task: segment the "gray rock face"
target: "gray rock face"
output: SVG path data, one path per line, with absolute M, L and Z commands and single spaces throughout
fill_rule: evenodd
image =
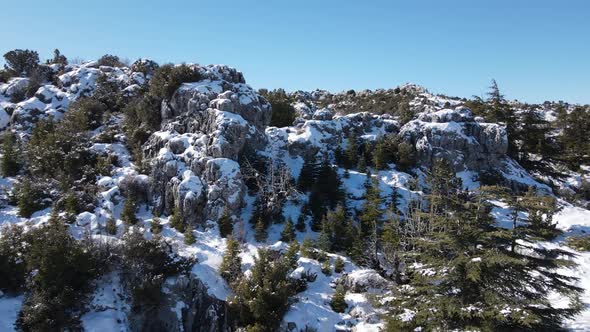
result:
M 417 150 L 420 165 L 428 166 L 437 158 L 443 158 L 449 160 L 459 172 L 465 168 L 480 170 L 500 166 L 507 150 L 507 137 L 505 129 L 501 125 L 475 122 L 469 110 L 465 109 L 458 110 L 443 110 L 431 113 L 422 114 L 415 120 L 409 122 L 401 128 L 400 134 L 405 140 L 414 144 Z
M 156 308 L 144 312 L 132 313 L 128 317 L 131 331 L 154 332 L 167 331 L 176 332 L 186 331 L 195 332 L 223 332 L 232 330 L 228 315 L 227 303 L 209 295 L 206 286 L 199 280 L 192 277 L 179 277 L 175 283 L 169 286 L 164 298 Z
M 271 112 L 270 104 L 245 83 L 242 75 L 234 69 L 224 66 L 198 67 L 204 79 L 198 82 L 184 84 L 175 92 L 170 101 L 163 102 L 161 112 L 163 118 L 162 129 L 151 136 L 143 148 L 144 156 L 153 161 L 153 200 L 158 211 L 170 213 L 175 206 L 179 207 L 186 222 L 201 224 L 207 220 L 216 220 L 226 208 L 231 212 L 237 213 L 243 204 L 243 199 L 246 192 L 242 174 L 236 161 L 246 146 L 256 149 L 264 149 L 268 141 L 263 129 L 270 123 Z M 198 191 L 186 189 L 182 183 L 191 183 L 191 188 L 200 187 Z

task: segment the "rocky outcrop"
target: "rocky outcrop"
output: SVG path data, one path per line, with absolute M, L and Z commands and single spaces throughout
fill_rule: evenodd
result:
M 223 332 L 231 330 L 231 323 L 228 316 L 228 310 L 226 302 L 209 295 L 206 287 L 200 280 L 193 277 L 180 277 L 172 284 L 166 286 L 164 297 L 157 307 L 149 310 L 130 314 L 129 319 L 130 331 L 155 332 L 163 331 L 180 332 Z
M 436 158 L 443 158 L 449 160 L 458 172 L 466 168 L 476 170 L 487 169 L 500 166 L 507 150 L 507 136 L 504 127 L 494 124 L 476 122 L 469 109 L 459 108 L 454 110 L 446 109 L 429 113 L 420 114 L 417 119 L 409 122 L 401 128 L 399 135 L 416 146 L 419 164 L 425 166 L 431 165 Z
M 263 131 L 270 121 L 271 111 L 270 104 L 254 90 L 246 84 L 241 73 L 232 68 L 224 66 L 197 67 L 203 79 L 198 82 L 185 83 L 175 92 L 171 99 L 162 103 L 161 111 L 163 120 L 161 131 L 154 133 L 143 147 L 145 157 L 152 160 L 153 168 L 152 191 L 156 208 L 160 212 L 170 213 L 175 206 L 179 207 L 186 222 L 200 224 L 207 220 L 217 220 L 226 208 L 236 214 L 242 206 L 245 193 L 245 187 L 237 160 L 246 145 L 255 150 L 264 149 L 267 143 L 267 138 Z M 187 172 L 190 172 L 191 183 L 196 184 L 201 188 L 198 193 L 194 191 L 182 191 Z

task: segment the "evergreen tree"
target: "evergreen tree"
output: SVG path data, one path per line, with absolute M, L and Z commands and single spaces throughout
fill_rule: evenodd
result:
M 312 258 L 316 257 L 315 256 L 315 251 L 313 241 L 308 237 L 306 237 L 302 243 L 300 247 L 300 252 L 303 257 Z
M 347 304 L 345 300 L 346 291 L 342 285 L 338 285 L 336 288 L 335 292 L 332 297 L 330 303 L 332 310 L 338 313 L 344 313 L 347 308 Z
M 296 240 L 292 240 L 289 244 L 289 245 L 285 253 L 284 258 L 287 263 L 292 269 L 296 268 L 298 259 L 299 245 L 299 244 Z
M 286 242 L 290 242 L 295 239 L 295 227 L 291 218 L 289 217 L 281 233 L 281 237 L 280 240 Z
M 347 146 L 345 152 L 345 168 L 352 168 L 356 166 L 358 162 L 358 157 L 359 149 L 357 143 L 357 138 L 354 130 L 350 130 L 349 135 L 347 139 Z
M 298 217 L 297 222 L 295 226 L 296 230 L 300 232 L 305 232 L 307 227 L 306 228 L 306 224 L 305 220 L 306 218 L 304 213 L 301 213 Z
M 218 220 L 218 224 L 220 235 L 225 238 L 232 234 L 233 232 L 233 222 L 231 218 L 227 209 L 224 212 L 223 216 Z
M 260 242 L 264 242 L 267 238 L 268 236 L 267 227 L 264 222 L 261 218 L 259 218 L 255 226 L 255 237 L 256 241 Z
M 18 173 L 20 166 L 19 167 L 18 155 L 17 151 L 15 147 L 15 141 L 16 139 L 14 135 L 11 131 L 7 131 L 7 133 L 3 135 L 3 141 L 1 166 L 2 175 L 6 177 L 11 176 L 16 176 Z
M 160 218 L 156 217 L 155 217 L 151 220 L 150 225 L 150 229 L 153 235 L 154 234 L 160 234 L 163 228 Z
M 240 251 L 238 241 L 236 240 L 230 235 L 226 240 L 226 249 L 223 257 L 222 262 L 219 268 L 220 275 L 230 284 L 237 281 L 242 274 L 241 267 L 241 259 L 239 255 Z
M 340 203 L 344 202 L 344 192 L 341 187 L 341 182 L 337 173 L 328 162 L 328 158 L 324 158 L 319 173 L 317 180 L 314 185 L 309 200 L 309 206 L 312 216 L 312 220 L 311 229 L 316 232 L 321 230 L 321 220 L 328 210 L 333 209 Z
M 511 158 L 518 158 L 518 150 L 516 142 L 519 139 L 517 131 L 517 120 L 514 111 L 506 101 L 501 93 L 495 80 L 492 80 L 492 84 L 489 88 L 487 101 L 488 109 L 486 118 L 489 122 L 502 123 L 506 126 L 506 130 L 508 138 L 508 149 L 507 153 Z
M 127 197 L 124 204 L 123 210 L 121 214 L 121 218 L 127 226 L 134 225 L 136 224 L 138 220 L 135 214 L 137 209 L 135 199 L 131 197 Z
M 326 259 L 323 263 L 322 261 L 321 269 L 322 273 L 327 276 L 330 276 L 332 273 L 330 263 L 328 259 Z
M 179 207 L 175 206 L 172 214 L 170 217 L 170 226 L 180 232 L 184 232 L 185 228 L 185 225 L 183 220 L 182 219 L 182 215 Z
M 322 229 L 319 237 L 317 241 L 317 248 L 323 251 L 330 251 L 332 247 L 332 228 L 326 217 L 325 216 L 322 220 Z
M 416 162 L 416 151 L 415 146 L 411 144 L 406 142 L 400 142 L 397 149 L 397 153 L 395 156 L 396 167 L 401 171 L 405 172 L 409 172 L 415 166 Z
M 317 179 L 320 165 L 317 162 L 315 154 L 309 153 L 304 154 L 304 162 L 298 179 L 297 186 L 298 191 L 307 192 L 312 188 L 315 181 Z
M 187 227 L 185 230 L 184 235 L 184 243 L 187 245 L 191 245 L 195 243 L 196 241 L 191 227 Z
M 512 243 L 511 230 L 498 227 L 490 213 L 491 209 L 486 202 L 491 191 L 483 186 L 477 196 L 463 196 L 462 204 L 450 205 L 449 210 L 437 209 L 419 217 L 428 219 L 429 226 L 421 235 L 419 240 L 413 241 L 414 251 L 412 259 L 421 263 L 408 268 L 411 287 L 400 289 L 400 295 L 395 301 L 392 318 L 388 325 L 388 331 L 413 329 L 419 326 L 424 329 L 461 330 L 467 329 L 490 330 L 559 330 L 561 321 L 573 316 L 580 310 L 578 297 L 579 289 L 573 285 L 574 277 L 562 275 L 556 271 L 559 267 L 572 265 L 571 254 L 563 250 L 533 247 L 523 242 L 517 242 L 518 250 L 511 250 Z M 547 298 L 552 291 L 571 298 L 570 308 L 555 307 Z M 400 320 L 398 314 L 410 309 L 416 314 L 409 320 Z M 436 314 L 432 309 L 437 308 Z
M 377 178 L 372 178 L 371 180 L 367 179 L 365 200 L 358 218 L 359 219 L 360 233 L 360 240 L 362 241 L 366 259 L 368 264 L 377 264 L 377 255 L 379 236 L 379 229 L 382 222 L 383 211 L 381 208 L 382 200 L 380 196 L 380 192 Z
M 341 257 L 337 257 L 334 264 L 334 272 L 337 273 L 341 273 L 343 270 L 344 272 L 344 261 Z
M 29 179 L 24 179 L 22 183 L 19 186 L 17 192 L 17 201 L 18 211 L 20 216 L 26 218 L 30 218 L 34 212 L 40 208 L 40 204 L 38 202 L 39 197 L 37 191 L 33 187 Z
M 112 218 L 108 218 L 105 225 L 105 229 L 107 233 L 108 234 L 112 235 L 116 235 L 117 231 L 117 228 L 115 220 L 111 217 Z

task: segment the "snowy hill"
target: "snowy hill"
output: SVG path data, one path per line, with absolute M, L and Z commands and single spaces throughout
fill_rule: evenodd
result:
M 552 218 L 564 235 L 540 245 L 575 252 L 578 265 L 562 272 L 580 278 L 575 283 L 584 289 L 582 299 L 586 308 L 590 302 L 590 255 L 566 246 L 568 237 L 585 233 L 590 225 L 590 211 L 582 207 L 589 202 L 564 196 L 563 192 L 579 192 L 590 179 L 590 165 L 583 165 L 577 170 L 563 170 L 564 176 L 528 170 L 508 155 L 509 141 L 505 124 L 488 122 L 474 112 L 464 100 L 430 94 L 425 88 L 409 84 L 396 89 L 334 94 L 323 91 L 288 93 L 288 102 L 296 113 L 292 126 L 271 127 L 273 104 L 248 84 L 238 70 L 223 65 L 190 65 L 200 80 L 183 83 L 157 106 L 158 126 L 144 131 L 145 139 L 136 139 L 125 108 L 104 111 L 95 128 L 87 129 L 89 154 L 107 162 L 109 166 L 83 181 L 93 188 L 94 198 L 78 208 L 67 229 L 78 241 L 88 237 L 102 243 L 119 243 L 127 232 L 138 231 L 148 239 L 155 237 L 153 223 L 162 224 L 161 237 L 177 255 L 197 259 L 188 276 L 168 277 L 163 284 L 163 298 L 151 315 L 135 313 L 117 269 L 98 277 L 80 318 L 85 331 L 135 331 L 152 324 L 173 331 L 231 330 L 228 305 L 235 291 L 219 272 L 228 240 L 220 234 L 219 220 L 228 215 L 240 245 L 241 270 L 245 277 L 252 274 L 260 248 L 285 253 L 290 245 L 280 237 L 289 220 L 303 223 L 303 229 L 294 232 L 299 244 L 311 239 L 321 241 L 322 229 L 314 229 L 314 213 L 309 211 L 315 196 L 296 186 L 309 156 L 325 161 L 341 181 L 347 213 L 352 220 L 368 200 L 367 179 L 375 179 L 383 208 L 394 204 L 402 219 L 411 213 L 412 205 L 429 194 L 428 171 L 440 158 L 446 160 L 466 191 L 476 193 L 492 173 L 496 182 L 516 192 L 532 187 L 539 195 L 555 197 L 561 209 Z M 307 257 L 301 252 L 288 276 L 298 281 L 313 274 L 303 289 L 292 296 L 279 327 L 294 332 L 308 327 L 320 331 L 377 331 L 384 328 L 389 312 L 386 304 L 396 295 L 396 283 L 386 266 L 367 266 L 341 251 Z M 125 105 L 149 92 L 154 72 L 135 71 L 139 66 L 109 67 L 90 62 L 53 67 L 55 82 L 45 81 L 30 98 L 20 101 L 13 97 L 28 84 L 29 78 L 13 78 L 0 85 L 0 129 L 16 133 L 23 154 L 39 120 L 61 121 L 76 101 L 94 96 L 109 83 L 116 87 L 106 100 L 120 99 Z M 30 173 L 22 169 L 17 175 L 0 178 L 1 201 L 0 226 L 21 225 L 28 231 L 48 223 L 54 210 L 66 219 L 59 190 L 58 181 L 52 181 L 44 202 L 30 217 L 22 217 L 12 192 Z M 352 136 L 367 155 L 376 144 L 391 136 L 408 147 L 412 162 L 404 165 L 399 152 L 381 165 L 346 166 L 338 160 L 350 147 Z M 26 293 L 0 295 L 0 331 L 11 331 Z M 492 213 L 498 224 L 510 227 L 512 208 L 494 200 Z M 586 310 L 564 323 L 568 328 L 590 331 L 590 310 Z M 338 285 L 346 285 L 346 311 L 336 312 L 330 304 Z M 556 121 L 556 104 L 539 105 L 537 111 L 551 123 Z M 133 193 L 137 223 L 128 225 L 126 205 Z M 272 216 L 266 224 L 266 239 L 260 239 L 257 218 L 267 212 Z M 178 217 L 194 239 L 193 244 L 174 222 Z M 335 272 L 336 260 L 345 262 L 341 271 Z M 565 302 L 556 294 L 554 303 Z M 108 231 L 112 220 L 116 229 Z M 76 188 L 73 195 L 83 195 Z M 139 141 L 139 148 L 131 143 Z

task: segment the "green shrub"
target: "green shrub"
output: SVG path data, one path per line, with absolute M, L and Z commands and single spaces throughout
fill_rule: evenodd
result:
M 117 231 L 117 228 L 115 220 L 111 217 L 112 218 L 107 219 L 105 227 L 106 229 L 107 234 L 114 235 L 116 235 Z
M 335 292 L 331 299 L 330 304 L 332 310 L 339 313 L 343 313 L 346 309 L 348 305 L 347 304 L 345 300 L 346 291 L 342 285 L 338 285 L 336 288 Z
M 272 113 L 270 125 L 273 126 L 280 127 L 291 126 L 296 118 L 296 113 L 294 108 L 291 104 L 292 100 L 286 93 L 283 89 L 276 89 L 278 90 L 269 91 L 263 90 L 259 91 L 268 101 L 271 105 L 272 109 Z
M 17 292 L 21 290 L 25 283 L 26 271 L 26 265 L 23 259 L 26 254 L 26 243 L 25 241 L 22 227 L 14 225 L 1 228 L 0 230 L 2 234 L 0 238 L 0 291 L 5 292 Z
M 102 270 L 95 250 L 87 250 L 83 243 L 74 239 L 62 224 L 52 223 L 30 231 L 27 235 L 28 252 L 25 259 L 27 266 L 27 271 L 34 271 L 27 283 L 28 292 L 16 324 L 17 330 L 28 331 L 48 331 L 69 330 L 78 328 L 80 323 L 78 314 L 84 302 L 91 290 L 93 282 Z
M 41 199 L 43 194 L 40 188 L 32 183 L 28 178 L 26 178 L 14 188 L 17 194 L 16 193 L 18 210 L 20 216 L 26 218 L 30 218 L 34 212 L 38 211 L 42 208 Z
M 185 228 L 185 226 L 184 222 L 182 218 L 182 215 L 179 208 L 175 207 L 171 216 L 170 217 L 170 226 L 180 232 L 184 232 Z
M 195 260 L 178 256 L 164 240 L 160 237 L 156 236 L 149 240 L 144 238 L 142 234 L 133 231 L 126 234 L 123 239 L 123 244 L 121 249 L 122 279 L 124 285 L 131 295 L 132 301 L 132 310 L 138 312 L 159 304 L 161 300 L 162 293 L 161 288 L 166 278 L 180 274 L 188 273 L 194 264 Z
M 105 55 L 104 55 L 100 58 L 97 60 L 99 66 L 120 67 L 124 67 L 125 65 L 120 59 L 119 57 L 114 55 L 107 54 Z
M 12 75 L 9 70 L 4 70 L 0 69 L 0 83 L 5 83 L 9 81 L 13 76 Z
M 34 69 L 37 68 L 39 61 L 39 57 L 36 51 L 29 50 L 15 49 L 4 54 L 4 58 L 6 63 L 4 66 L 5 70 L 8 70 L 12 72 L 17 76 L 29 76 Z
M 332 274 L 331 268 L 329 260 L 325 260 L 322 264 L 321 266 L 321 270 L 324 275 L 329 276 Z
M 150 225 L 150 231 L 154 234 L 160 234 L 163 228 L 163 224 L 162 226 L 161 221 L 158 217 L 155 217 L 151 220 Z
M 218 225 L 220 234 L 223 238 L 225 238 L 233 234 L 233 221 L 229 214 L 227 210 L 226 210 L 223 215 L 218 221 Z
M 191 245 L 195 243 L 196 241 L 192 229 L 189 227 L 185 230 L 184 235 L 184 243 L 187 245 Z
M 102 119 L 103 115 L 107 110 L 106 105 L 93 97 L 85 97 L 77 100 L 71 105 L 65 115 L 64 120 L 71 126 L 71 130 L 78 132 L 82 132 L 95 129 L 102 125 Z
M 570 247 L 579 251 L 583 251 L 585 252 L 590 251 L 590 235 L 580 235 L 576 236 L 571 236 L 567 238 L 566 243 Z
M 341 273 L 344 269 L 344 262 L 342 258 L 338 257 L 335 261 L 334 266 L 334 272 L 337 273 Z
M 170 99 L 176 90 L 180 87 L 182 83 L 201 81 L 201 76 L 198 70 L 190 66 L 184 64 L 177 66 L 171 64 L 167 64 L 158 68 L 150 81 L 149 92 L 151 95 L 159 99 Z
M 135 214 L 137 209 L 136 204 L 135 198 L 131 197 L 127 197 L 124 204 L 123 210 L 121 214 L 121 218 L 127 226 L 135 225 L 136 224 L 138 220 Z
M 147 59 L 137 59 L 131 66 L 131 70 L 134 72 L 140 72 L 142 73 L 146 76 L 151 75 L 153 75 L 156 70 L 158 69 L 159 65 L 154 61 Z
M 3 136 L 2 141 L 2 153 L 3 153 L 0 165 L 2 173 L 5 177 L 12 176 L 16 176 L 20 168 L 15 135 L 11 131 L 7 131 Z

